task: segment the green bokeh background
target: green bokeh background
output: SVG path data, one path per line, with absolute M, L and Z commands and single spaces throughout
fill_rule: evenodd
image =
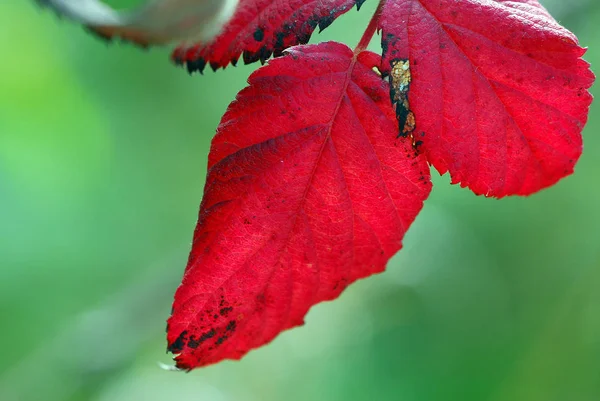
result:
M 168 48 L 144 51 L 129 45 L 108 45 L 75 26 L 39 10 L 31 1 L 1 0 L 0 5 L 0 313 L 0 401 L 75 400 L 116 401 L 161 400 L 238 401 L 327 400 L 600 401 L 600 104 L 593 104 L 585 134 L 585 150 L 574 175 L 530 198 L 486 199 L 449 184 L 449 178 L 435 175 L 433 193 L 406 237 L 404 249 L 390 262 L 387 272 L 352 285 L 337 301 L 312 308 L 304 327 L 286 332 L 265 348 L 252 352 L 240 362 L 226 362 L 187 374 L 162 371 L 157 362 L 171 363 L 165 352 L 164 328 L 174 291 L 182 274 L 201 197 L 209 143 L 222 114 L 255 66 L 243 66 L 192 78 L 168 62 Z M 594 66 L 600 64 L 600 3 L 596 1 L 547 1 L 543 3 L 591 49 L 585 58 Z M 352 11 L 312 40 L 334 39 L 356 44 L 376 2 L 368 1 L 361 12 Z M 112 5 L 127 6 L 133 2 L 113 0 Z

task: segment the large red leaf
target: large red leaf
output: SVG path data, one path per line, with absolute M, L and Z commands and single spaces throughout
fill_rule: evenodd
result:
M 288 56 L 273 60 L 250 76 L 249 87 L 241 91 L 224 116 L 212 144 L 208 165 L 209 171 L 191 253 L 182 284 L 176 292 L 172 316 L 168 322 L 168 343 L 179 368 L 188 369 L 217 362 L 223 359 L 238 359 L 251 349 L 269 342 L 281 331 L 301 324 L 309 308 L 318 302 L 334 299 L 352 282 L 383 270 L 389 258 L 400 249 L 403 235 L 419 211 L 431 188 L 427 163 L 405 138 L 397 138 L 395 117 L 389 102 L 387 84 L 371 69 L 380 63 L 380 57 L 366 51 L 357 56 L 345 45 L 330 42 L 317 45 L 293 47 Z
M 231 62 L 235 64 L 242 54 L 245 64 L 260 60 L 263 62 L 273 54 L 278 57 L 286 48 L 294 45 L 307 43 L 316 26 L 321 30 L 329 26 L 336 18 L 349 10 L 355 5 L 359 8 L 366 0 L 240 0 L 235 14 L 219 35 L 213 41 L 189 46 L 183 45 L 174 51 L 173 58 L 177 63 L 186 65 L 189 72 L 198 71 L 202 72 L 208 63 L 214 69 L 227 66 Z
M 572 172 L 582 150 L 581 131 L 585 124 L 592 97 L 587 90 L 595 80 L 587 63 L 581 59 L 585 51 L 579 45 L 575 36 L 557 23 L 536 0 L 503 1 L 481 0 L 405 0 L 386 2 L 380 22 L 384 52 L 382 68 L 388 72 L 393 62 L 409 60 L 411 77 L 408 103 L 416 118 L 415 138 L 422 142 L 429 161 L 441 173 L 450 172 L 453 182 L 471 188 L 475 193 L 498 197 L 514 194 L 527 195 L 550 185 Z M 397 103 L 399 114 L 406 113 Z

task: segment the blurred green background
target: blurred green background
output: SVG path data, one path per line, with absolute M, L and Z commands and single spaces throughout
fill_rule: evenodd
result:
M 171 363 L 165 352 L 164 328 L 173 293 L 182 275 L 202 193 L 209 142 L 224 111 L 256 65 L 190 77 L 168 61 L 169 49 L 143 50 L 124 44 L 107 45 L 79 28 L 40 10 L 30 1 L 0 1 L 0 315 L 1 319 L 0 401 L 94 400 L 98 401 L 165 400 L 231 401 L 329 400 L 600 401 L 600 104 L 594 104 L 585 133 L 585 151 L 574 175 L 531 198 L 485 199 L 448 184 L 449 178 L 434 176 L 434 192 L 405 239 L 405 249 L 390 262 L 387 272 L 352 285 L 336 302 L 319 305 L 310 312 L 305 326 L 282 334 L 271 345 L 250 353 L 242 362 L 227 362 L 187 374 L 162 371 L 157 362 Z M 591 49 L 586 58 L 594 65 L 600 64 L 600 5 L 597 1 L 549 0 L 543 3 Z M 360 13 L 352 11 L 312 41 L 334 39 L 356 43 L 376 3 L 368 0 Z M 113 0 L 112 5 L 127 6 L 133 2 Z

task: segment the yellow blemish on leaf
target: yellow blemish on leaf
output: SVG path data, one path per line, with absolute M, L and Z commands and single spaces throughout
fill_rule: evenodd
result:
M 410 67 L 410 61 L 406 59 L 398 59 L 391 62 L 392 68 L 390 73 L 391 97 L 392 104 L 395 105 L 397 118 L 399 122 L 399 136 L 406 137 L 411 136 L 416 127 L 416 123 L 414 114 L 410 109 L 408 97 L 409 90 L 412 79 Z

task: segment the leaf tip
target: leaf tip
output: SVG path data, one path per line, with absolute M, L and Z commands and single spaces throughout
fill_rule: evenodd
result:
M 183 372 L 188 371 L 189 373 L 189 370 L 179 368 L 177 365 L 171 365 L 160 362 L 157 363 L 157 364 L 161 370 L 175 372 Z

